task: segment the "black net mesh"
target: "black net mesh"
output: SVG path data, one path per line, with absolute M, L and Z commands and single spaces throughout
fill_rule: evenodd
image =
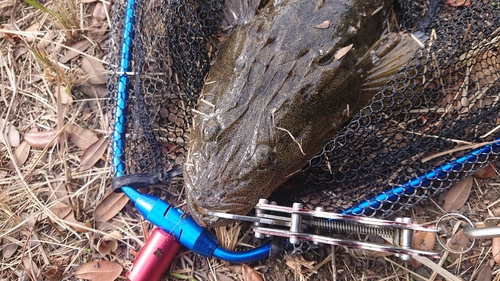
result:
M 300 195 L 304 201 L 314 205 L 327 206 L 335 210 L 347 208 L 383 191 L 399 187 L 407 182 L 471 152 L 467 145 L 491 142 L 499 134 L 492 131 L 498 125 L 499 73 L 499 34 L 500 21 L 497 2 L 472 1 L 468 2 L 460 1 L 463 5 L 455 6 L 454 2 L 444 4 L 434 0 L 440 5 L 432 11 L 433 17 L 421 17 L 422 21 L 430 21 L 425 24 L 419 24 L 419 13 L 405 12 L 403 18 L 430 37 L 403 68 L 387 83 L 361 111 L 359 116 L 353 120 L 304 167 L 305 172 L 299 178 L 292 181 L 289 185 L 303 184 L 310 187 Z M 375 212 L 368 207 L 363 214 L 382 215 L 389 214 L 416 203 L 429 196 L 448 187 L 497 158 L 498 148 L 494 146 L 476 157 L 473 162 L 468 161 L 455 167 L 451 172 L 441 173 L 436 179 L 429 175 L 430 181 L 417 182 L 409 193 L 392 200 L 386 207 Z M 415 5 L 422 10 L 428 10 L 409 0 L 405 5 Z
M 133 30 L 134 34 L 130 50 L 131 68 L 129 72 L 128 93 L 125 130 L 126 134 L 125 155 L 119 155 L 124 161 L 126 169 L 125 177 L 135 176 L 125 183 L 136 186 L 167 183 L 173 174 L 168 171 L 175 171 L 182 165 L 187 148 L 190 115 L 204 82 L 204 78 L 209 68 L 210 56 L 208 40 L 210 35 L 218 28 L 218 17 L 223 1 L 147 1 L 135 0 Z M 120 65 L 126 16 L 127 1 L 121 0 L 114 4 L 112 14 L 114 25 L 112 29 L 109 56 L 110 73 L 108 81 L 109 111 L 114 113 L 117 106 L 116 96 L 120 86 Z M 121 181 L 114 184 L 114 188 L 119 188 L 125 182 Z M 115 182 L 121 179 L 114 178 Z
M 343 129 L 339 134 L 305 165 L 302 172 L 289 181 L 272 195 L 281 203 L 300 200 L 311 207 L 320 205 L 330 210 L 342 210 L 384 191 L 391 190 L 446 163 L 470 153 L 467 145 L 491 142 L 499 134 L 494 131 L 498 123 L 500 76 L 500 29 L 499 3 L 495 1 L 459 0 L 455 1 L 412 1 L 398 0 L 395 7 L 400 29 L 418 33 L 424 40 L 423 45 L 408 62 Z M 196 103 L 209 67 L 212 53 L 211 35 L 221 30 L 218 18 L 224 1 L 183 1 L 137 0 L 134 12 L 134 38 L 132 42 L 132 65 L 126 124 L 126 148 L 125 152 L 126 176 L 142 176 L 158 179 L 155 183 L 167 182 L 183 163 L 187 152 L 191 110 Z M 412 191 L 392 199 L 388 206 L 376 210 L 366 209 L 365 215 L 388 215 L 441 191 L 495 159 L 499 149 L 494 145 L 472 160 L 453 167 L 452 171 L 414 185 Z M 109 104 L 111 113 L 117 105 L 114 100 L 119 86 L 120 73 L 118 67 L 121 57 L 126 3 L 122 0 L 114 4 L 110 51 Z M 291 187 L 295 197 L 289 197 Z

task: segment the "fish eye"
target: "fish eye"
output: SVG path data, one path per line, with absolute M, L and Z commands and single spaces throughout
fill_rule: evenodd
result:
M 216 139 L 219 134 L 221 130 L 221 127 L 219 123 L 215 120 L 210 120 L 203 128 L 203 140 L 208 142 L 213 141 Z
M 265 169 L 275 162 L 275 154 L 270 146 L 263 144 L 259 144 L 261 145 L 258 145 L 254 154 L 253 157 L 254 162 L 259 169 Z

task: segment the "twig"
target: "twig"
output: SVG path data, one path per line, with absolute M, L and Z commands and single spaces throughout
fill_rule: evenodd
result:
M 272 125 L 277 129 L 286 132 L 299 147 L 300 150 L 303 155 L 306 155 L 303 150 L 301 145 L 295 138 L 287 129 L 280 127 L 276 126 L 274 120 L 274 113 L 276 110 L 274 107 L 271 112 L 272 121 Z
M 464 150 L 474 149 L 495 143 L 499 142 L 497 141 L 489 141 L 491 142 L 486 142 L 477 144 L 473 144 L 455 148 L 437 153 L 427 157 L 424 158 L 420 161 L 423 163 L 436 158 L 449 154 Z

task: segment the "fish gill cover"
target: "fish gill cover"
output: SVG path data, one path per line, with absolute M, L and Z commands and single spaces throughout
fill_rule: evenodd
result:
M 395 32 L 399 29 L 415 35 L 423 43 L 405 64 L 342 129 L 293 177 L 271 196 L 282 204 L 300 200 L 310 207 L 321 206 L 337 211 L 348 208 L 375 197 L 382 192 L 390 192 L 392 188 L 398 188 L 413 179 L 412 188 L 407 192 L 399 192 L 387 206 L 367 208 L 360 214 L 386 216 L 444 190 L 497 158 L 499 151 L 497 145 L 487 149 L 427 181 L 415 180 L 440 166 L 470 153 L 473 149 L 466 145 L 488 143 L 498 138 L 500 83 L 500 9 L 498 1 L 459 0 L 433 1 L 410 1 L 400 0 L 393 4 L 397 20 L 387 14 L 391 29 L 386 32 Z M 133 37 L 131 41 L 131 67 L 128 71 L 128 104 L 123 126 L 126 134 L 125 150 L 119 156 L 126 165 L 125 174 L 114 178 L 114 189 L 126 184 L 138 187 L 145 185 L 162 184 L 169 187 L 171 178 L 179 175 L 188 154 L 189 132 L 193 126 L 192 117 L 212 61 L 216 56 L 217 39 L 222 41 L 231 28 L 221 20 L 225 8 L 224 1 L 184 1 L 136 0 L 134 10 Z M 122 0 L 113 5 L 108 88 L 111 127 L 115 119 L 116 98 L 123 73 L 120 69 L 127 3 Z M 262 1 L 259 9 L 274 1 Z

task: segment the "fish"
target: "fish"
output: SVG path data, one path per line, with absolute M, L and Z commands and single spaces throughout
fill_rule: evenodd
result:
M 235 214 L 247 214 L 261 198 L 267 198 L 277 188 L 301 169 L 306 162 L 319 151 L 372 96 L 374 91 L 363 92 L 364 81 L 369 76 L 376 80 L 381 78 L 371 72 L 366 62 L 380 67 L 380 62 L 375 60 L 373 45 L 379 40 L 385 28 L 384 22 L 391 7 L 391 1 L 385 0 L 278 0 L 248 1 L 227 1 L 234 8 L 226 8 L 224 14 L 224 25 L 229 32 L 228 38 L 219 45 L 215 61 L 211 67 L 194 113 L 187 156 L 183 168 L 183 172 L 189 212 L 201 226 L 222 226 L 228 221 L 210 216 L 208 212 L 221 212 Z M 378 45 L 384 47 L 396 45 L 390 42 L 390 37 Z M 377 88 L 367 82 L 367 88 Z

